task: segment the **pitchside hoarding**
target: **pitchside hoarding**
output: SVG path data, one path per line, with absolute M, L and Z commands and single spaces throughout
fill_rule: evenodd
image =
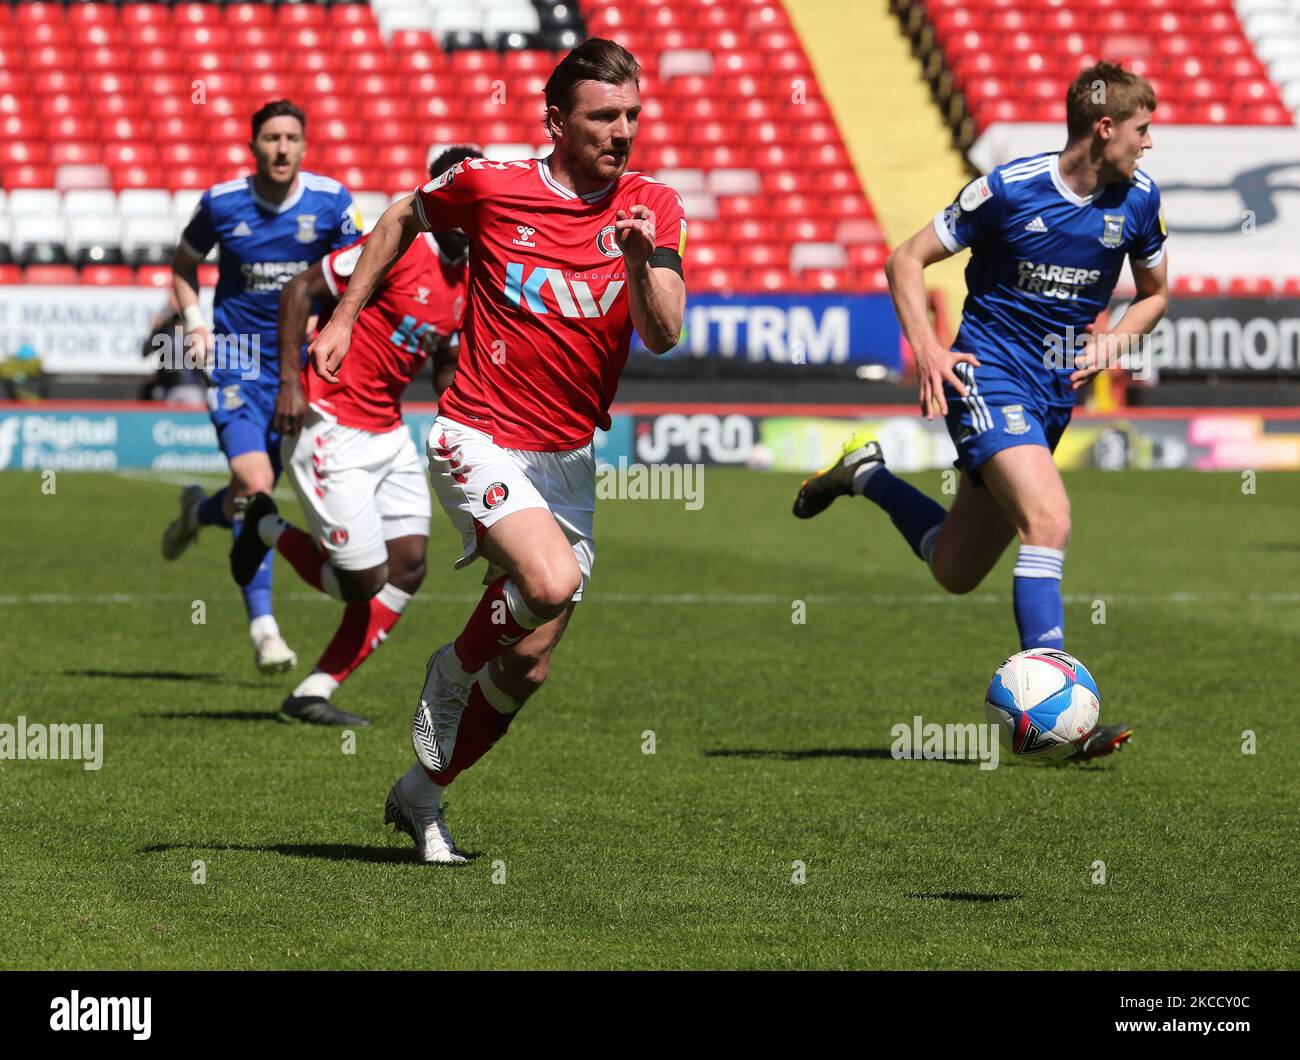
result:
M 900 331 L 887 294 L 852 295 L 693 295 L 688 299 L 683 340 L 672 357 L 716 357 L 747 363 L 790 363 L 816 365 L 878 364 L 897 371 L 901 366 Z M 28 345 L 40 356 L 44 371 L 50 374 L 148 374 L 152 370 L 142 352 L 155 315 L 167 309 L 167 293 L 154 289 L 131 287 L 59 287 L 20 285 L 0 289 L 0 358 Z M 204 312 L 211 319 L 211 290 L 205 290 Z
M 698 464 L 796 472 L 815 470 L 833 461 L 848 433 L 867 429 L 880 439 L 895 470 L 916 471 L 949 467 L 956 455 L 942 423 L 928 422 L 897 407 L 701 406 L 615 406 L 611 429 L 595 438 L 599 464 Z M 206 412 L 144 404 L 58 403 L 34 406 L 0 402 L 0 470 L 147 470 L 189 475 L 227 473 Z M 1300 469 L 1300 410 L 1133 410 L 1121 416 L 1077 415 L 1056 453 L 1063 468 L 1193 468 L 1203 470 Z M 407 425 L 421 448 L 437 410 L 432 405 L 412 404 L 405 407 Z

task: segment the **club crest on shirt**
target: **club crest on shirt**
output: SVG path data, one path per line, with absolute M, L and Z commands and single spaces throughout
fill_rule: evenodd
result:
M 221 403 L 223 409 L 230 410 L 241 407 L 244 403 L 238 384 L 221 387 Z
M 329 542 L 336 547 L 340 547 L 348 542 L 348 534 L 346 529 L 342 528 L 335 528 L 330 531 L 328 535 Z
M 622 256 L 621 248 L 618 246 L 615 225 L 608 225 L 601 230 L 596 239 L 597 247 L 604 256 L 613 258 Z
M 1027 433 L 1030 428 L 1025 418 L 1023 405 L 1011 405 L 1001 407 L 1005 425 L 1003 430 L 1009 434 L 1016 435 Z
M 316 225 L 317 217 L 313 214 L 300 214 L 297 218 L 297 229 L 295 237 L 298 242 L 306 244 L 314 243 L 317 239 L 317 232 Z
M 508 487 L 502 482 L 498 481 L 493 483 L 484 491 L 483 498 L 484 507 L 490 510 L 500 507 L 508 499 Z
M 1104 229 L 1100 240 L 1103 246 L 1110 248 L 1120 247 L 1123 240 L 1123 230 L 1125 219 L 1124 215 L 1103 214 Z

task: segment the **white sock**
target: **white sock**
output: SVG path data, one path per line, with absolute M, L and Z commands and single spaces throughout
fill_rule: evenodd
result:
M 461 666 L 453 644 L 452 648 L 442 655 L 438 663 L 440 672 L 445 679 L 453 682 L 464 688 L 469 688 L 476 676 L 464 670 Z
M 280 636 L 280 631 L 277 622 L 273 615 L 264 615 L 254 619 L 250 622 L 249 633 L 255 647 L 268 636 Z
M 408 770 L 400 782 L 407 800 L 418 809 L 429 810 L 436 810 L 440 805 L 445 788 L 433 782 L 417 760 Z
M 318 697 L 328 699 L 334 690 L 339 687 L 339 682 L 330 675 L 318 670 L 313 670 L 294 690 L 292 694 L 296 697 Z
M 410 594 L 398 588 L 390 583 L 386 583 L 376 595 L 376 599 L 390 610 L 397 614 L 401 614 L 412 598 Z
M 932 569 L 932 558 L 939 534 L 943 524 L 941 523 L 927 531 L 922 538 L 920 544 L 920 549 L 922 557 L 927 564 Z
M 490 672 L 491 665 L 489 662 L 478 674 L 476 678 L 486 700 L 499 714 L 514 714 L 522 707 L 523 703 L 502 690 L 492 678 Z
M 862 496 L 867 480 L 878 471 L 883 468 L 884 464 L 878 461 L 870 461 L 857 468 L 854 473 L 852 483 L 852 493 Z
M 256 529 L 259 537 L 268 548 L 274 549 L 280 536 L 289 524 L 276 514 L 268 514 L 261 518 Z

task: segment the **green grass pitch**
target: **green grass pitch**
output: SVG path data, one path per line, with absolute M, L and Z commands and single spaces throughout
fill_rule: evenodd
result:
M 461 869 L 416 865 L 409 840 L 381 826 L 385 792 L 412 759 L 407 725 L 429 651 L 456 633 L 477 596 L 481 570 L 451 571 L 459 541 L 436 511 L 428 581 L 393 636 L 340 692 L 338 702 L 375 718 L 346 755 L 340 730 L 280 724 L 271 714 L 321 649 L 339 614 L 277 562 L 277 617 L 302 659 L 297 675 L 265 679 L 255 672 L 222 530 L 210 530 L 174 565 L 158 558 L 158 534 L 174 512 L 176 485 L 155 478 L 61 473 L 50 496 L 37 474 L 0 474 L 0 527 L 6 552 L 0 595 L 0 722 L 103 722 L 105 763 L 97 773 L 70 761 L 0 761 L 0 968 L 1272 968 L 1300 966 L 1295 893 L 1300 726 L 1297 698 L 1300 476 L 1261 473 L 1251 495 L 1236 474 L 1070 472 L 1075 534 L 1066 563 L 1067 647 L 1090 665 L 1102 689 L 1102 719 L 1131 721 L 1137 733 L 1128 748 L 1092 768 L 892 760 L 890 727 L 902 721 L 983 722 L 982 690 L 997 663 L 1018 648 L 1009 603 L 1010 555 L 975 595 L 944 598 L 879 510 L 849 499 L 808 525 L 789 516 L 794 477 L 709 469 L 702 510 L 664 501 L 601 502 L 595 582 L 556 658 L 552 679 L 494 751 L 450 789 L 448 821 L 461 847 L 480 855 Z M 939 474 L 912 479 L 939 496 Z

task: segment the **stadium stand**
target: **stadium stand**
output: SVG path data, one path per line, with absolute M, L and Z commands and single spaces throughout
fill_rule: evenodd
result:
M 691 280 L 694 290 L 763 292 L 882 291 L 884 237 L 783 6 L 772 0 L 630 3 L 601 0 L 375 0 L 366 3 L 25 3 L 0 5 L 0 161 L 7 200 L 0 200 L 0 260 L 26 268 L 61 267 L 59 282 L 109 282 L 112 277 L 154 283 L 199 190 L 249 171 L 247 118 L 266 98 L 289 97 L 303 105 L 309 117 L 307 168 L 339 178 L 353 190 L 369 224 L 390 199 L 422 182 L 429 154 L 457 141 L 482 144 L 488 157 L 503 160 L 544 155 L 541 92 L 556 55 L 589 35 L 615 37 L 642 58 L 645 117 L 634 162 L 682 191 L 691 225 Z

